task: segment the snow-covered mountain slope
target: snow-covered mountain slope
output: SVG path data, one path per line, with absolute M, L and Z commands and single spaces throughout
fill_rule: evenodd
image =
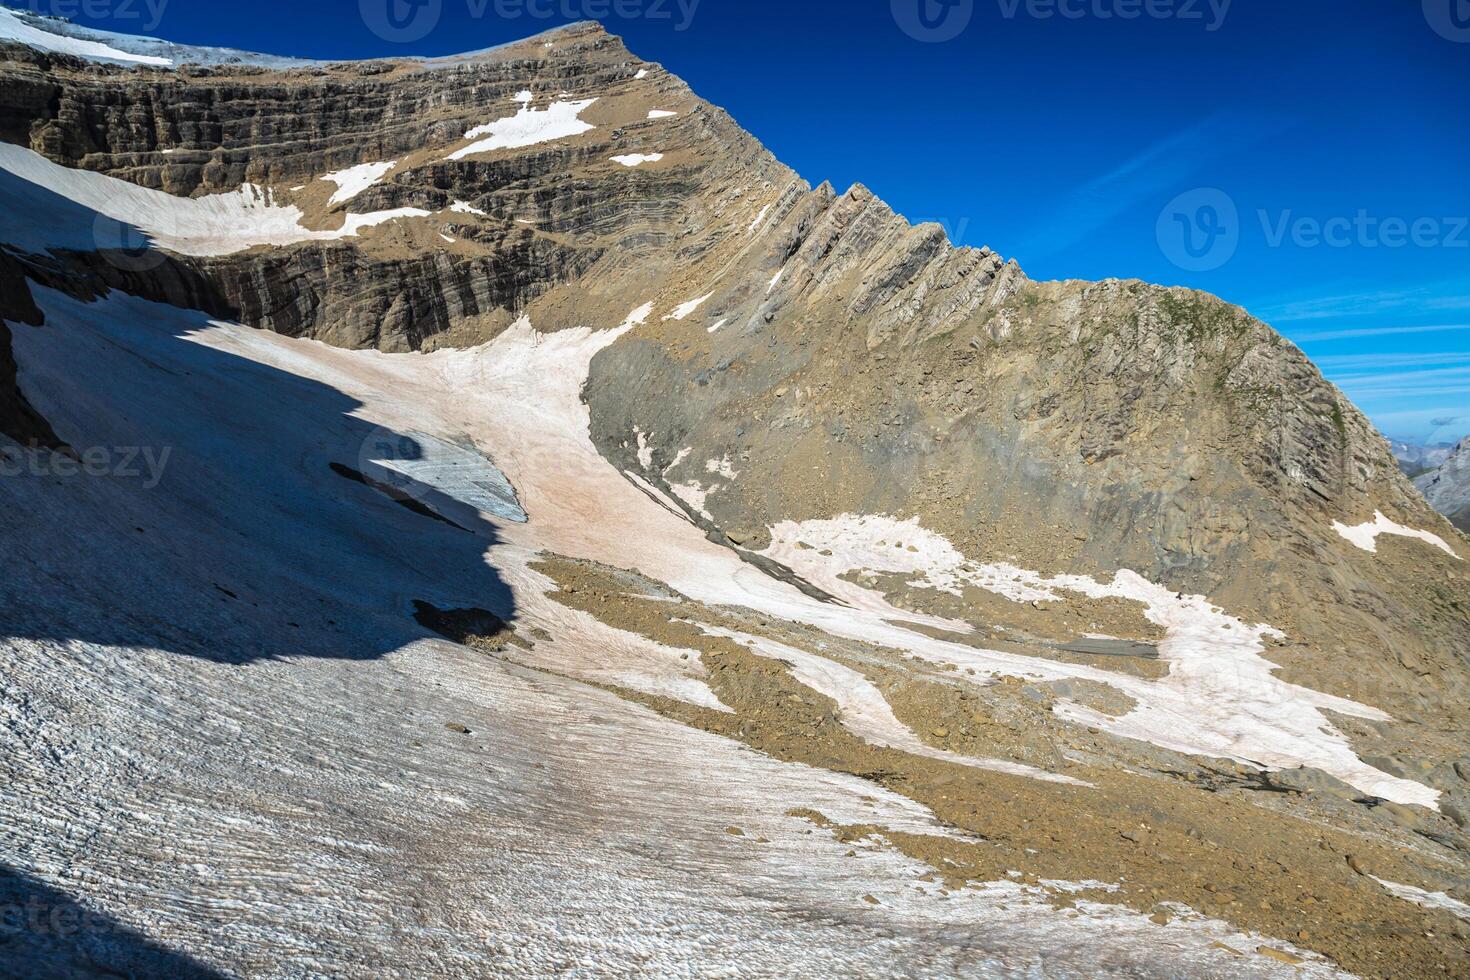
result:
M 1030 284 L 1013 265 L 911 228 L 863 190 L 808 189 L 725 116 L 595 27 L 583 25 L 478 57 L 239 74 L 102 66 L 28 48 L 5 49 L 0 165 L 0 372 L 4 577 L 0 582 L 0 892 L 95 913 L 91 929 L 0 936 L 16 970 L 294 976 L 628 974 L 1442 975 L 1462 958 L 1470 747 L 1454 719 L 1464 676 L 1464 543 L 1412 493 L 1362 418 L 1267 328 L 1209 298 L 1133 284 Z M 151 105 L 152 130 L 123 126 L 119 101 Z M 1183 430 L 1137 408 L 1150 400 L 1193 417 Z

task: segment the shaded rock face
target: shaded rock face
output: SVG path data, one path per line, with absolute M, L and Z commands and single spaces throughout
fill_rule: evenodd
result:
M 973 558 L 1109 577 L 1124 567 L 1287 630 L 1292 644 L 1275 655 L 1288 671 L 1336 692 L 1346 677 L 1370 677 L 1374 692 L 1346 691 L 1393 711 L 1445 704 L 1437 678 L 1460 670 L 1470 641 L 1466 580 L 1448 555 L 1396 541 L 1368 554 L 1332 530 L 1384 514 L 1403 525 L 1454 536 L 1399 471 L 1387 443 L 1296 348 L 1242 310 L 1204 294 L 1129 281 L 1037 283 L 990 249 L 954 249 L 936 225 L 913 226 L 865 188 L 810 187 L 716 108 L 591 24 L 482 55 L 443 61 L 265 68 L 220 66 L 168 70 L 108 68 L 13 46 L 0 48 L 0 136 L 56 161 L 181 196 L 231 191 L 248 181 L 300 209 L 309 228 L 332 229 L 344 214 L 413 207 L 432 213 L 339 239 L 204 258 L 168 254 L 143 270 L 96 253 L 31 257 L 31 275 L 83 295 L 116 288 L 298 337 L 393 352 L 482 343 L 523 313 L 540 329 L 621 324 L 633 309 L 652 303 L 648 321 L 596 357 L 586 393 L 595 444 L 613 462 L 681 500 L 715 539 L 758 551 L 777 522 L 866 512 L 918 518 Z M 593 128 L 569 137 L 450 158 L 470 130 L 561 99 L 596 100 L 578 117 Z M 346 204 L 330 204 L 324 173 L 380 160 L 397 166 Z M 661 158 L 626 167 L 613 158 L 651 154 Z
M 61 445 L 49 423 L 36 412 L 19 389 L 9 324 L 16 324 L 20 330 L 43 324 L 43 315 L 36 306 L 30 293 L 20 264 L 7 254 L 0 252 L 0 433 L 23 445 L 55 448 Z
M 1417 478 L 1414 483 L 1424 494 L 1429 503 L 1448 518 L 1461 530 L 1470 535 L 1470 437 L 1466 437 L 1440 467 Z

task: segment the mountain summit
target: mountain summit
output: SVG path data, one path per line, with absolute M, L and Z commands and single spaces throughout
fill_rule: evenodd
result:
M 114 971 L 538 974 L 566 968 L 772 972 L 1024 971 L 1041 962 L 1065 972 L 1442 975 L 1465 957 L 1470 750 L 1465 737 L 1470 542 L 1424 502 L 1370 423 L 1295 347 L 1241 309 L 1209 295 L 1134 281 L 1037 282 L 995 251 L 952 247 L 938 225 L 911 225 L 866 188 L 812 187 L 684 83 L 590 22 L 465 57 L 319 64 L 97 36 L 5 10 L 0 21 L 0 386 L 6 634 L 4 860 L 20 895 L 57 895 L 107 913 L 103 939 L 25 936 L 14 960 L 44 972 L 94 962 Z

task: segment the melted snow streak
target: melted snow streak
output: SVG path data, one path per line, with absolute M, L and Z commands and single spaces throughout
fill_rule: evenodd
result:
M 145 243 L 196 257 L 227 254 L 258 245 L 278 245 L 355 236 L 360 230 L 403 217 L 429 217 L 430 212 L 416 208 L 399 208 L 361 215 L 347 214 L 341 229 L 315 232 L 301 226 L 302 211 L 293 205 L 277 206 L 268 191 L 249 184 L 234 192 L 185 199 L 97 173 L 64 168 L 25 148 L 0 142 L 0 207 L 7 215 L 0 240 L 25 251 L 122 249 L 135 250 Z
M 1110 584 L 1074 574 L 1049 577 L 1004 564 L 969 563 L 946 539 L 920 526 L 916 518 L 905 523 L 888 517 L 847 515 L 833 520 L 783 523 L 772 529 L 772 545 L 765 553 L 824 590 L 869 613 L 966 632 L 969 625 L 895 610 L 881 597 L 840 577 L 849 572 L 866 571 L 906 574 L 911 584 L 958 594 L 965 585 L 985 589 L 1019 602 L 1065 600 L 1069 592 L 1090 598 L 1123 598 L 1140 604 L 1149 620 L 1167 629 L 1158 653 L 1171 666 L 1168 676 L 1154 681 L 1094 669 L 939 643 L 910 641 L 902 647 L 934 661 L 958 664 L 990 675 L 1013 674 L 1038 679 L 1081 677 L 1111 685 L 1139 702 L 1135 709 L 1117 719 L 1064 699 L 1056 712 L 1069 720 L 1185 753 L 1222 757 L 1269 768 L 1315 767 L 1368 793 L 1398 802 L 1437 808 L 1439 792 L 1419 783 L 1386 774 L 1364 763 L 1323 713 L 1324 709 L 1372 720 L 1390 720 L 1379 710 L 1279 680 L 1274 673 L 1278 666 L 1264 658 L 1264 637 L 1281 635 L 1270 626 L 1245 624 L 1198 596 L 1180 596 L 1127 570 L 1119 570 Z
M 1470 906 L 1442 892 L 1432 892 L 1413 886 L 1391 882 L 1369 875 L 1386 890 L 1397 897 L 1428 909 L 1446 911 L 1465 921 L 1470 921 Z
M 1407 537 L 1421 540 L 1460 560 L 1458 556 L 1442 538 L 1429 532 L 1405 527 L 1384 516 L 1381 512 L 1375 512 L 1375 520 L 1351 527 L 1335 521 L 1333 527 L 1338 534 L 1362 550 L 1372 553 L 1377 553 L 1377 537 L 1386 534 Z
M 23 390 L 73 444 L 172 447 L 157 483 L 115 478 L 1 480 L 3 671 L 0 683 L 0 859 L 156 942 L 228 972 L 249 976 L 646 974 L 849 975 L 895 974 L 1132 976 L 1156 970 L 1215 976 L 1333 976 L 1319 958 L 1297 971 L 1263 958 L 1241 960 L 1209 944 L 1257 945 L 1218 921 L 1181 919 L 1165 933 L 1136 912 L 1080 902 L 1076 912 L 1053 909 L 1022 884 L 1001 882 L 945 893 L 916 879 L 928 870 L 875 841 L 860 844 L 862 856 L 787 811 L 810 807 L 837 821 L 945 834 L 926 810 L 867 781 L 784 763 L 670 721 L 574 678 L 655 692 L 718 708 L 696 654 L 659 647 L 550 600 L 553 584 L 530 566 L 546 551 L 633 567 L 693 596 L 881 632 L 882 620 L 816 602 L 740 561 L 638 490 L 596 453 L 581 392 L 593 356 L 651 314 L 645 305 L 617 329 L 538 332 L 524 318 L 480 349 L 397 355 L 345 351 L 237 326 L 121 295 L 87 305 L 37 287 L 47 328 L 14 332 Z M 401 507 L 332 471 L 359 459 L 380 430 L 473 450 L 512 485 L 526 523 L 501 518 L 453 478 L 416 486 L 425 507 L 455 511 L 457 527 Z M 537 642 L 512 654 L 546 673 L 425 636 L 411 619 L 415 599 L 446 609 L 488 607 Z M 814 684 L 845 681 L 811 663 Z M 868 721 L 891 725 L 869 698 Z

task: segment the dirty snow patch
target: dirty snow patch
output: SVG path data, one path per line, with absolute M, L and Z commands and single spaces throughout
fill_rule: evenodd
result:
M 839 708 L 842 725 L 871 744 L 962 765 L 1075 786 L 1090 785 L 1074 778 L 1047 772 L 1027 765 L 963 755 L 929 746 L 895 716 L 883 693 L 861 673 L 823 657 L 771 640 L 718 627 L 696 624 L 704 634 L 733 640 L 760 656 L 791 664 L 793 677 L 800 683 L 833 700 Z
M 1443 539 L 1429 532 L 1405 527 L 1391 520 L 1380 512 L 1375 512 L 1375 521 L 1350 527 L 1334 520 L 1333 528 L 1342 537 L 1361 549 L 1371 553 L 1377 553 L 1376 539 L 1379 535 L 1388 534 L 1419 539 L 1438 548 L 1458 560 L 1458 556 Z
M 1470 905 L 1459 901 L 1442 892 L 1432 892 L 1412 886 L 1392 882 L 1370 875 L 1378 883 L 1396 897 L 1412 902 L 1426 908 L 1446 911 L 1463 920 L 1470 921 Z
M 1067 700 L 1058 702 L 1055 713 L 1067 720 L 1188 754 L 1223 757 L 1268 769 L 1316 767 L 1367 793 L 1397 802 L 1437 809 L 1439 792 L 1420 783 L 1387 774 L 1362 761 L 1323 711 L 1379 721 L 1392 720 L 1381 710 L 1280 680 L 1277 665 L 1264 658 L 1265 638 L 1283 635 L 1269 625 L 1242 622 L 1200 596 L 1181 595 L 1123 568 L 1109 583 L 1080 575 L 1045 576 L 1006 564 L 968 562 L 945 538 L 921 526 L 917 518 L 904 522 L 883 515 L 848 515 L 829 520 L 781 523 L 771 529 L 772 545 L 762 553 L 857 609 L 889 619 L 972 632 L 970 624 L 897 611 L 879 593 L 848 581 L 845 574 L 856 571 L 903 574 L 910 586 L 961 594 L 966 587 L 980 588 L 1020 602 L 1065 601 L 1067 592 L 1093 599 L 1120 598 L 1141 604 L 1145 617 L 1167 631 L 1158 652 L 1170 669 L 1164 678 L 1153 680 L 1024 658 L 1025 668 L 994 650 L 978 656 L 953 649 L 953 644 L 916 650 L 927 659 L 1037 679 L 1077 677 L 1109 684 L 1138 702 L 1130 713 L 1114 718 Z

